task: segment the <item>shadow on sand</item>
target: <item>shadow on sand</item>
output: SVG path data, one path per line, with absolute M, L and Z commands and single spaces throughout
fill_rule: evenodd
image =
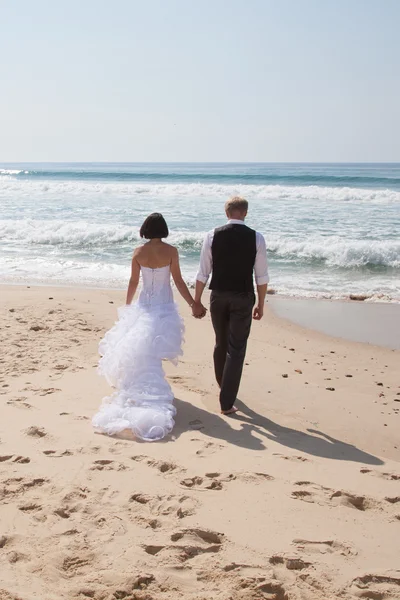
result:
M 245 405 L 242 401 L 238 400 L 235 404 L 241 411 L 230 418 L 241 422 L 240 429 L 233 429 L 225 418 L 193 405 L 183 400 L 175 398 L 175 405 L 177 409 L 176 426 L 174 430 L 175 439 L 189 429 L 197 429 L 203 435 L 222 440 L 240 447 L 258 451 L 267 449 L 264 440 L 270 440 L 292 449 L 311 455 L 329 459 L 356 462 L 371 465 L 383 465 L 384 463 L 381 459 L 363 451 L 351 444 L 346 443 L 332 437 L 320 431 L 309 429 L 305 432 L 282 426 L 259 414 Z

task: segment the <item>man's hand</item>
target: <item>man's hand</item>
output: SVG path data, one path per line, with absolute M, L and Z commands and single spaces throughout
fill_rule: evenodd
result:
M 192 306 L 192 315 L 196 318 L 200 319 L 204 317 L 206 315 L 207 311 L 206 309 L 201 302 L 195 302 Z
M 257 305 L 257 307 L 255 307 L 253 314 L 253 319 L 256 320 L 260 320 L 263 318 L 264 310 L 264 306 L 262 305 Z

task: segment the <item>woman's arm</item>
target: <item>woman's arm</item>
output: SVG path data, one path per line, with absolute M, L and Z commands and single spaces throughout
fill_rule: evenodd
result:
M 176 286 L 179 292 L 184 299 L 191 308 L 194 303 L 194 299 L 182 277 L 179 260 L 179 255 L 177 250 L 174 247 L 173 250 L 171 264 L 171 273 Z
M 132 301 L 136 291 L 139 283 L 140 273 L 140 266 L 136 258 L 136 251 L 135 251 L 132 258 L 131 275 L 128 287 L 126 299 L 126 305 L 130 305 Z

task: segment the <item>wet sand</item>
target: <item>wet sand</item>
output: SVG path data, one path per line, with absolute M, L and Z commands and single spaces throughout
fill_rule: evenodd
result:
M 268 297 L 269 305 L 277 316 L 287 319 L 304 327 L 324 333 L 331 336 L 343 338 L 348 340 L 383 346 L 394 349 L 400 349 L 400 304 L 372 303 L 353 301 L 302 299 L 278 297 Z

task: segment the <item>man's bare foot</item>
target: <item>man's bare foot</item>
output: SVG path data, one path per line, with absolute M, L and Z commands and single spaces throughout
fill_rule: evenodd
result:
M 221 414 L 226 415 L 234 414 L 234 413 L 238 412 L 239 409 L 234 406 L 230 409 L 225 411 L 221 411 Z

